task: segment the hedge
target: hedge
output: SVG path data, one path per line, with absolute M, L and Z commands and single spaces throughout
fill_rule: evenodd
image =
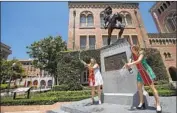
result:
M 58 55 L 58 60 L 57 73 L 59 80 L 58 79 L 59 85 L 64 85 L 62 84 L 68 85 L 70 91 L 71 90 L 80 90 L 84 88 L 81 88 L 81 79 L 80 81 L 81 76 L 81 72 L 82 72 L 85 70 L 83 65 L 79 60 L 79 51 L 69 51 L 64 52 L 60 52 L 59 57 Z M 146 54 L 145 55 L 146 58 L 148 63 L 151 67 L 156 75 L 156 77 L 155 81 L 161 81 L 159 80 L 166 81 L 167 83 L 168 79 L 167 72 L 162 59 L 160 53 L 157 49 L 149 48 L 145 49 L 144 49 Z M 97 50 L 92 50 L 82 51 L 80 54 L 81 59 L 82 59 L 89 64 L 90 58 L 95 58 L 98 64 L 100 65 L 100 49 L 95 49 Z
M 1 105 L 7 106 L 10 105 L 49 105 L 53 104 L 57 102 L 62 102 L 77 101 L 85 99 L 90 97 L 90 91 L 86 90 L 88 91 L 54 91 L 43 93 L 35 93 L 33 96 L 32 94 L 30 99 L 27 99 L 23 98 L 22 100 L 22 96 L 17 96 L 17 99 L 13 100 L 12 97 L 6 97 L 2 98 L 1 103 Z

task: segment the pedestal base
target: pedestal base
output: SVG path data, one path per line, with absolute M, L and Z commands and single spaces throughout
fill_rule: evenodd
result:
M 122 105 L 129 105 L 133 107 L 135 107 L 139 105 L 139 95 L 137 91 L 135 94 L 126 93 L 122 94 L 124 93 L 106 93 L 102 94 L 102 102 L 105 103 L 117 104 Z M 147 108 L 148 106 L 149 96 L 147 92 L 145 91 L 143 93 L 144 97 L 144 101 Z

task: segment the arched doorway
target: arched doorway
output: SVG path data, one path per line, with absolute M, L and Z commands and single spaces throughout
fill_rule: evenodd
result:
M 170 75 L 172 79 L 172 81 L 177 81 L 177 68 L 175 67 L 170 67 L 169 70 Z
M 41 88 L 45 88 L 46 84 L 47 83 L 43 80 L 40 81 L 40 86 Z
M 52 80 L 48 80 L 48 87 L 52 87 Z
M 33 83 L 33 85 L 38 85 L 38 81 L 36 80 L 34 80 Z
M 32 83 L 30 82 L 32 81 L 28 81 L 27 83 L 27 87 L 31 86 Z

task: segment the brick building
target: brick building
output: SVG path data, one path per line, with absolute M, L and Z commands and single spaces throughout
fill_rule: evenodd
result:
M 0 46 L 1 50 L 0 53 L 2 58 L 7 60 L 8 56 L 12 53 L 11 48 L 11 47 L 1 42 L 0 41 Z
M 176 2 L 172 1 L 158 1 L 160 2 L 156 2 L 152 7 L 150 10 L 150 12 L 153 18 L 159 32 L 160 33 L 171 33 L 176 32 L 177 16 L 177 10 L 176 12 L 177 7 L 176 4 L 177 6 Z
M 130 2 L 125 3 L 123 2 L 69 2 L 69 20 L 68 41 L 68 49 L 75 49 L 73 50 L 82 49 L 95 49 L 100 48 L 106 45 L 107 45 L 107 34 L 108 36 L 107 29 L 106 31 L 103 27 L 104 20 L 103 22 L 103 16 L 102 12 L 107 6 L 111 6 L 113 9 L 113 13 L 120 12 L 124 18 L 123 21 L 126 26 L 122 37 L 130 38 L 131 43 L 138 44 L 140 44 L 140 46 L 145 47 L 144 42 L 148 40 L 147 34 L 145 30 L 143 22 L 138 8 L 139 4 L 135 2 L 130 3 Z M 118 34 L 119 30 L 114 30 L 112 34 L 112 42 L 116 41 Z
M 22 84 L 27 84 L 24 86 L 34 86 L 44 88 L 50 87 L 54 84 L 53 79 L 53 77 L 52 77 L 45 71 L 38 68 L 36 68 L 32 65 L 32 61 L 34 60 L 30 59 L 28 60 L 19 60 L 20 63 L 21 61 L 22 67 L 23 67 L 25 71 L 25 75 L 27 75 L 27 77 L 23 80 Z
M 157 26 L 160 33 L 147 33 L 145 29 L 141 15 L 139 9 L 139 4 L 136 2 L 68 2 L 69 10 L 69 22 L 68 37 L 68 41 L 67 45 L 68 49 L 76 50 L 83 49 L 95 49 L 100 48 L 107 45 L 107 37 L 108 33 L 103 27 L 103 22 L 104 24 L 102 12 L 107 6 L 111 6 L 113 10 L 113 13 L 119 12 L 123 16 L 123 21 L 126 26 L 122 37 L 129 38 L 132 44 L 138 44 L 142 47 L 153 48 L 157 48 L 160 52 L 166 67 L 168 71 L 170 67 L 176 67 L 176 37 L 175 33 L 171 33 L 176 31 L 176 26 L 174 30 L 174 24 L 172 25 L 170 24 L 171 20 L 168 19 L 174 17 L 171 21 L 175 22 L 176 14 L 174 8 L 175 6 L 173 1 L 169 2 L 157 2 L 150 10 L 151 14 L 152 14 L 154 19 Z M 113 42 L 117 40 L 119 30 L 114 30 L 112 34 L 111 41 Z M 83 82 L 87 81 L 87 76 L 88 72 L 84 72 L 84 76 L 85 77 L 81 78 Z M 165 8 L 161 9 L 161 4 Z M 160 9 L 160 14 L 159 11 L 159 7 Z M 172 12 L 172 16 L 170 15 Z M 166 23 L 165 25 L 162 23 Z
M 176 46 L 177 38 L 176 40 L 177 22 L 177 9 L 176 11 L 177 6 L 176 2 L 172 1 L 159 1 L 154 4 L 150 10 L 150 12 L 153 18 L 159 32 L 160 33 L 148 33 L 149 41 L 148 47 L 155 48 L 157 48 L 160 52 L 167 70 L 168 74 L 172 76 L 172 73 L 169 73 L 171 69 L 173 71 L 176 70 L 177 73 L 176 64 Z M 169 78 L 171 78 L 170 76 Z M 171 79 L 170 80 L 171 82 Z

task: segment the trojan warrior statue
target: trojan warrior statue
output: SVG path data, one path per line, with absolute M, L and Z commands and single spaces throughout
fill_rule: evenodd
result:
M 104 11 L 104 23 L 105 21 L 104 26 L 105 27 L 103 28 L 108 29 L 108 37 L 107 41 L 108 45 L 110 45 L 111 39 L 111 37 L 113 29 L 120 29 L 120 31 L 118 35 L 118 39 L 120 39 L 123 33 L 125 27 L 126 26 L 122 24 L 122 17 L 119 13 L 113 14 L 112 13 L 112 9 L 109 5 Z

